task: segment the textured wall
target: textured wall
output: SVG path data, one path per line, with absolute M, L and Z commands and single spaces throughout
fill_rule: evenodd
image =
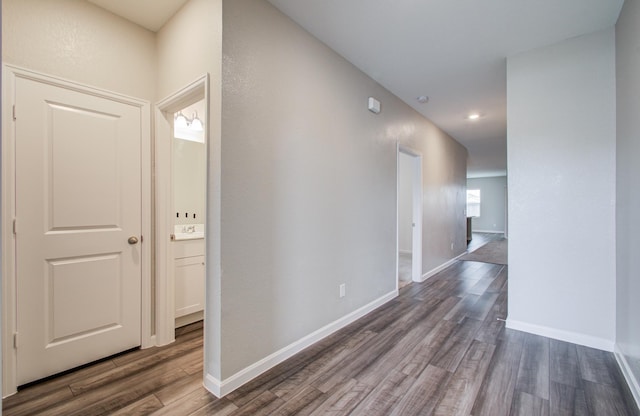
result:
M 472 223 L 472 227 L 473 231 L 501 232 L 505 232 L 506 196 L 507 179 L 505 175 L 499 177 L 477 178 L 471 178 L 467 180 L 467 189 L 481 189 L 481 212 L 480 217 L 473 218 Z
M 640 93 L 640 0 L 626 0 L 616 27 L 617 87 L 617 248 L 617 346 L 626 359 L 635 377 L 636 394 L 640 395 L 638 388 L 640 384 L 640 326 L 637 321 L 640 314 L 640 258 L 637 253 L 640 252 L 640 223 L 637 216 L 640 211 L 640 189 L 637 182 L 640 177 Z
M 464 197 L 467 152 L 464 148 L 263 0 L 228 0 L 223 4 L 222 218 L 222 374 L 224 379 L 261 359 L 396 289 L 396 144 L 398 140 L 425 156 L 425 264 L 435 268 L 464 250 Z M 367 110 L 367 97 L 374 96 L 382 102 L 382 113 L 376 116 Z M 346 298 L 338 298 L 338 285 L 346 283 Z
M 139 98 L 150 100 L 155 100 L 155 34 L 112 14 L 88 2 L 73 0 L 2 0 L 2 37 L 4 62 Z
M 609 30 L 568 40 L 558 44 L 524 53 L 508 59 L 508 83 L 509 291 L 509 326 L 604 349 L 612 349 L 615 333 L 615 106 L 615 54 L 613 28 Z
M 206 250 L 207 296 L 205 314 L 205 373 L 215 378 L 220 378 L 220 342 L 221 300 L 220 281 L 221 277 L 220 260 L 220 176 L 221 169 L 220 152 L 221 135 L 220 137 L 222 45 L 222 0 L 191 0 L 157 33 L 158 79 L 157 88 L 159 97 L 164 98 L 176 92 L 205 74 L 209 73 L 209 100 L 207 156 L 207 184 L 206 219 L 207 223 Z

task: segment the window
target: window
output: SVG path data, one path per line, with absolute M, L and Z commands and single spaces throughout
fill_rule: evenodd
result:
M 480 215 L 481 191 L 478 189 L 468 189 L 467 192 L 467 217 L 479 217 Z

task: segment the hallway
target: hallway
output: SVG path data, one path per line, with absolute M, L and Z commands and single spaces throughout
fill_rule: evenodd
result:
M 24 389 L 3 402 L 3 415 L 147 415 L 308 415 L 312 414 L 367 415 L 463 414 L 484 415 L 580 414 L 589 415 L 639 415 L 612 354 L 589 348 L 506 329 L 502 321 L 507 311 L 507 266 L 460 261 L 421 284 L 413 283 L 401 289 L 400 296 L 377 310 L 288 360 L 223 398 L 217 400 L 202 387 L 202 327 L 197 323 L 179 331 L 176 343 L 166 347 L 134 351 Z M 495 237 L 490 235 L 474 235 L 471 248 Z

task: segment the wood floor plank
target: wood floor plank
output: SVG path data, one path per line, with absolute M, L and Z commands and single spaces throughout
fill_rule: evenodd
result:
M 209 403 L 203 407 L 195 411 L 188 414 L 188 416 L 228 416 L 236 412 L 238 408 L 233 403 L 229 401 L 224 398 L 220 399 L 222 400 L 214 401 Z
M 106 360 L 84 368 L 53 378 L 19 391 L 20 392 L 3 400 L 3 411 L 7 411 L 13 407 L 25 403 L 30 403 L 34 401 L 50 395 L 54 395 L 62 400 L 72 391 L 67 387 L 71 383 L 106 372 L 116 367 L 113 360 Z M 64 390 L 63 394 L 59 390 Z
M 505 330 L 504 316 L 501 310 L 502 306 L 502 302 L 506 302 L 506 294 L 501 293 L 489 311 L 477 333 L 475 339 L 482 342 L 496 345 L 500 338 L 501 333 Z
M 615 377 L 610 370 L 610 363 L 607 358 L 607 354 L 606 352 L 583 346 L 576 346 L 580 373 L 582 379 L 590 381 L 594 383 L 599 383 L 611 385 L 615 384 Z
M 363 331 L 355 336 L 352 341 L 344 345 L 344 347 L 337 350 L 332 350 L 331 354 L 323 354 L 300 369 L 299 370 L 269 389 L 284 400 L 288 400 L 290 395 L 297 395 L 302 390 L 309 386 L 323 375 L 331 371 L 331 369 L 348 359 L 348 357 L 360 350 L 361 347 L 378 334 L 368 331 Z
M 503 320 L 507 315 L 508 267 L 478 262 L 456 262 L 422 283 L 413 283 L 401 289 L 398 297 L 342 329 L 328 336 L 254 379 L 221 399 L 217 399 L 203 387 L 202 323 L 176 330 L 176 343 L 165 347 L 132 351 L 22 389 L 18 394 L 3 401 L 4 414 L 9 416 L 139 414 L 190 416 L 267 415 L 299 415 L 322 414 L 366 416 L 433 414 L 445 415 L 504 416 L 511 414 L 592 415 L 626 414 L 640 416 L 621 372 L 612 354 L 507 329 Z M 495 236 L 480 236 L 487 241 Z
M 460 301 L 445 315 L 444 319 L 454 321 L 459 323 L 466 317 L 468 312 L 471 308 L 478 300 L 481 296 L 474 294 L 469 294 L 460 299 Z
M 574 344 L 552 339 L 550 342 L 550 380 L 554 382 L 560 383 L 577 388 L 581 387 L 581 380 L 579 368 L 577 350 Z
M 620 390 L 606 384 L 596 383 L 584 380 L 584 390 L 588 408 L 590 414 L 597 415 L 608 415 L 631 416 L 634 414 L 628 410 L 620 391 Z
M 497 275 L 491 284 L 487 287 L 486 292 L 491 293 L 500 293 L 503 289 L 503 288 L 507 281 L 507 270 L 508 270 L 507 266 L 502 266 L 499 271 Z
M 194 391 L 203 389 L 202 384 L 202 375 L 190 375 L 174 382 L 155 392 L 155 395 L 164 405 L 168 405 Z
M 284 401 L 268 390 L 265 391 L 253 400 L 230 414 L 233 416 L 266 416 L 271 415 L 275 410 L 283 405 Z
M 328 415 L 349 415 L 355 407 L 370 393 L 373 388 L 366 384 L 360 383 L 353 379 L 339 385 L 334 386 L 334 388 L 327 392 L 328 398 L 309 415 L 313 416 Z
M 200 409 L 212 403 L 220 400 L 203 389 L 195 389 L 189 393 L 166 405 L 152 413 L 155 416 L 187 415 Z
M 81 394 L 85 392 L 113 382 L 126 377 L 131 374 L 146 369 L 175 358 L 179 358 L 181 362 L 193 361 L 202 355 L 201 351 L 202 345 L 202 338 L 200 337 L 177 345 L 173 348 L 165 348 L 153 355 L 142 358 L 93 376 L 74 382 L 69 385 L 74 395 Z
M 388 375 L 353 411 L 353 415 L 381 416 L 385 416 L 391 413 L 396 404 L 413 385 L 416 381 L 416 379 L 401 372 L 396 370 L 391 370 Z
M 585 416 L 589 415 L 589 412 L 586 397 L 583 389 L 576 389 L 575 394 L 574 409 L 573 416 Z
M 21 400 L 21 402 L 10 407 L 3 407 L 2 415 L 7 416 L 22 416 L 35 415 L 51 406 L 52 403 L 59 403 L 73 399 L 74 396 L 68 386 L 65 386 L 52 391 L 51 390 L 39 397 L 36 397 L 32 395 L 30 400 Z
M 401 416 L 424 415 L 432 414 L 435 407 L 445 392 L 445 387 L 452 374 L 441 368 L 429 365 L 420 375 L 412 387 L 396 405 L 390 415 L 393 416 Z
M 158 399 L 155 395 L 148 395 L 137 401 L 132 403 L 131 404 L 112 413 L 111 416 L 144 416 L 148 415 L 157 410 L 162 408 L 163 404 Z
M 182 370 L 163 367 L 157 367 L 152 370 L 139 373 L 121 382 L 112 384 L 100 390 L 94 390 L 78 396 L 71 400 L 60 403 L 40 412 L 39 416 L 57 416 L 61 415 L 70 416 L 82 415 L 87 416 L 94 416 L 108 414 L 128 405 L 177 379 L 187 376 Z
M 294 415 L 301 416 L 310 414 L 327 399 L 328 395 L 309 385 L 305 385 L 298 393 L 294 395 L 282 406 L 274 411 L 274 416 L 287 416 Z
M 471 319 L 479 320 L 480 321 L 484 321 L 489 314 L 498 298 L 499 294 L 495 293 L 491 293 L 487 292 L 480 296 L 477 302 L 474 303 L 469 309 L 466 316 Z
M 576 409 L 576 388 L 570 385 L 554 381 L 550 381 L 550 401 L 549 399 L 550 414 L 560 416 L 572 416 Z
M 398 367 L 403 373 L 417 378 L 422 371 L 426 368 L 438 351 L 440 351 L 445 343 L 459 324 L 453 321 L 441 320 L 437 326 L 418 344 L 410 354 L 401 359 Z
M 524 346 L 517 377 L 516 389 L 522 392 L 528 393 L 547 401 L 549 400 L 549 362 L 550 358 L 549 347 L 549 339 L 533 335 L 527 334 Z
M 523 346 L 523 341 L 517 342 L 503 341 L 499 342 L 489 365 L 489 369 L 486 374 L 472 410 L 472 415 L 505 415 L 509 413 L 511 408 Z
M 482 323 L 472 319 L 465 318 L 461 323 L 457 325 L 453 332 L 449 336 L 443 345 L 430 362 L 430 364 L 444 369 L 451 372 L 455 371 L 475 337 L 476 333 Z
M 495 349 L 494 345 L 473 341 L 466 353 L 459 367 L 450 379 L 443 397 L 438 404 L 434 412 L 435 415 L 447 416 L 458 415 L 469 415 L 472 408 Z
M 512 408 L 510 412 L 510 416 L 549 416 L 549 405 L 548 401 L 536 396 L 523 392 L 517 392 Z
M 434 329 L 430 325 L 430 321 L 424 318 L 434 309 L 429 308 L 422 314 L 416 316 L 416 321 L 401 323 L 406 327 L 411 327 L 410 331 L 396 342 L 386 353 L 378 355 L 377 359 L 368 366 L 356 376 L 359 381 L 375 387 L 380 381 L 380 374 L 387 374 L 396 368 L 397 363 L 402 361 L 403 358 L 409 356 L 413 353 L 423 340 L 428 339 L 430 332 Z
M 190 331 L 176 339 L 176 341 L 168 346 L 147 348 L 134 350 L 126 354 L 120 355 L 116 357 L 112 360 L 116 366 L 121 366 L 143 358 L 153 356 L 163 351 L 169 347 L 172 347 L 202 337 L 202 330 Z

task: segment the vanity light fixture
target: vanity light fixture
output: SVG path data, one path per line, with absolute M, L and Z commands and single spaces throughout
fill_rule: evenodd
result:
M 179 112 L 175 114 L 174 119 L 174 127 L 183 129 L 186 128 L 196 131 L 203 131 L 203 124 L 201 120 L 197 117 L 197 112 L 195 112 L 191 118 L 186 117 L 180 110 Z
M 188 120 L 180 110 L 179 112 L 175 114 L 174 121 L 174 126 L 177 128 L 188 128 L 189 126 L 189 122 Z
M 195 113 L 190 124 L 190 128 L 196 131 L 203 131 L 203 125 L 202 121 L 198 118 L 197 113 L 196 111 Z
M 473 113 L 471 114 L 467 117 L 469 120 L 475 121 L 473 120 L 478 120 L 480 118 L 480 114 L 476 113 Z
M 175 138 L 190 141 L 201 143 L 205 143 L 204 124 L 202 120 L 198 116 L 197 112 L 194 112 L 191 118 L 184 115 L 183 110 L 181 110 L 174 114 L 174 129 L 173 133 Z

